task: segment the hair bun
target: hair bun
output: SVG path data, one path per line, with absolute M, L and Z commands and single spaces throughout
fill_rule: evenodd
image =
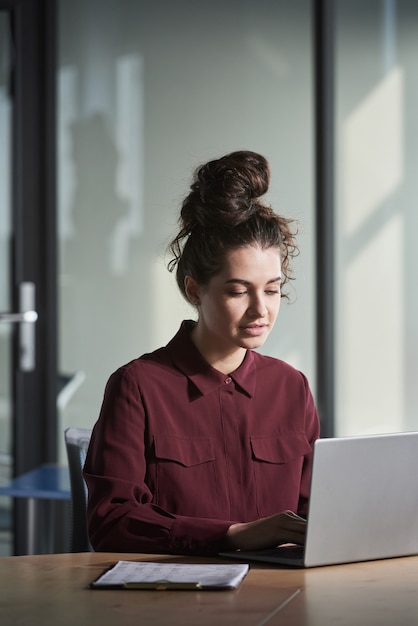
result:
M 227 225 L 236 225 L 248 219 L 255 211 L 266 208 L 254 201 L 268 191 L 270 176 L 268 161 L 261 155 L 250 151 L 237 151 L 215 160 L 209 162 L 198 169 L 195 174 L 195 178 L 191 187 L 193 196 L 199 194 L 200 201 L 195 204 L 194 220 L 202 226 L 219 225 L 223 223 Z

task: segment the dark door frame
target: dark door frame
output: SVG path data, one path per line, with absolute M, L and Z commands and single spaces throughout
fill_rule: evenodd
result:
M 335 91 L 334 79 L 335 71 L 335 42 L 334 0 L 314 0 L 312 21 L 313 29 L 314 89 L 314 121 L 315 143 L 314 163 L 315 171 L 315 209 L 316 241 L 315 248 L 316 272 L 316 402 L 321 423 L 321 436 L 332 437 L 335 433 L 335 264 L 335 196 L 334 192 L 335 170 L 334 140 L 335 134 L 335 113 L 334 109 Z
M 19 311 L 19 285 L 23 282 L 33 282 L 36 287 L 36 309 L 38 313 L 35 334 L 35 367 L 33 371 L 19 371 L 19 357 L 18 328 L 13 329 L 13 457 L 13 475 L 17 476 L 43 463 L 57 462 L 57 350 L 56 191 L 56 0 L 0 0 L 0 9 L 9 13 L 11 26 L 12 62 L 10 84 L 12 103 L 12 189 L 13 239 L 11 252 L 12 284 L 11 302 L 14 310 Z M 26 552 L 27 516 L 22 502 L 16 500 L 14 508 L 14 554 L 22 554 Z

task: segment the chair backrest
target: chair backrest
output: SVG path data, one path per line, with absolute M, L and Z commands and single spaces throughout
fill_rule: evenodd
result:
M 82 471 L 86 457 L 91 435 L 91 429 L 77 428 L 73 427 L 65 430 L 65 441 L 69 468 L 71 491 L 71 535 L 70 546 L 71 552 L 93 551 L 88 538 L 86 513 L 87 507 L 87 487 L 83 477 Z

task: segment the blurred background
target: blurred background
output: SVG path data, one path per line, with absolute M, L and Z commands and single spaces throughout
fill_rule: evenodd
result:
M 107 378 L 118 366 L 168 342 L 183 320 L 194 314 L 178 293 L 174 278 L 167 270 L 166 246 L 175 231 L 179 208 L 197 165 L 234 150 L 247 149 L 263 153 L 271 163 L 272 177 L 268 200 L 276 211 L 298 220 L 300 254 L 294 264 L 296 279 L 290 291 L 290 303 L 283 302 L 277 325 L 261 351 L 289 362 L 307 374 L 315 397 L 319 378 L 330 366 L 318 340 L 318 292 L 332 302 L 332 410 L 325 417 L 327 433 L 337 436 L 418 429 L 418 301 L 417 288 L 418 176 L 418 3 L 411 0 L 335 0 L 332 5 L 332 160 L 329 171 L 332 199 L 332 268 L 332 285 L 318 273 L 318 229 L 322 229 L 315 185 L 315 92 L 318 76 L 313 53 L 317 3 L 306 0 L 213 0 L 209 3 L 194 0 L 62 0 L 46 3 L 54 18 L 47 23 L 55 50 L 52 80 L 54 105 L 40 127 L 49 148 L 47 163 L 33 156 L 33 165 L 48 182 L 44 191 L 49 219 L 41 212 L 15 215 L 20 195 L 28 194 L 27 205 L 40 195 L 35 182 L 13 186 L 13 168 L 20 168 L 13 147 L 15 97 L 20 92 L 10 87 L 16 59 L 13 4 L 26 7 L 26 2 L 0 2 L 0 311 L 10 311 L 27 298 L 32 309 L 39 301 L 16 291 L 21 281 L 51 286 L 40 291 L 38 331 L 46 336 L 41 358 L 41 383 L 31 383 L 30 361 L 16 374 L 17 330 L 13 323 L 0 324 L 0 478 L 4 485 L 13 476 L 47 460 L 66 465 L 63 431 L 69 426 L 92 427 L 97 418 Z M 12 553 L 15 519 L 11 499 L 0 495 L 1 554 Z M 31 277 L 30 258 L 19 276 L 19 228 L 30 244 L 24 248 L 43 258 L 35 278 Z M 40 385 L 49 389 L 54 375 L 60 380 L 38 418 L 34 417 Z M 39 434 L 38 455 L 29 461 L 30 440 L 21 448 L 18 442 L 28 437 L 28 428 Z M 26 144 L 19 148 L 29 158 Z

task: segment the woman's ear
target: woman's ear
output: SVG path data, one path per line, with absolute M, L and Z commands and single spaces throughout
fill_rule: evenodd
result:
M 200 291 L 199 286 L 194 278 L 186 274 L 184 281 L 185 292 L 187 297 L 189 301 L 192 305 L 197 306 L 200 304 L 200 300 L 199 293 Z

